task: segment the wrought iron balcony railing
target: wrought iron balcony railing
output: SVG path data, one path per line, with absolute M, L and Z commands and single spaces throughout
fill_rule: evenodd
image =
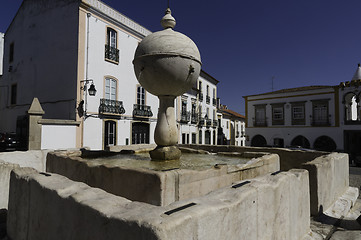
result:
M 199 117 L 198 125 L 201 126 L 203 126 L 205 122 L 205 119 L 203 117 Z
M 191 123 L 196 124 L 198 121 L 198 114 L 193 112 L 191 115 Z
M 134 104 L 133 107 L 133 117 L 152 117 L 153 115 L 152 110 L 151 112 L 151 107 L 146 105 Z
M 266 127 L 267 125 L 267 121 L 264 119 L 260 119 L 258 120 L 254 120 L 254 126 L 259 127 Z
M 206 96 L 206 103 L 209 104 L 210 104 L 210 96 Z
M 312 126 L 330 126 L 331 124 L 331 120 L 330 122 L 331 116 L 331 114 L 327 115 L 326 114 L 324 115 L 320 115 L 315 118 L 315 116 L 314 115 L 310 115 L 311 125 Z
M 190 112 L 188 111 L 182 111 L 181 113 L 181 117 L 180 121 L 184 123 L 186 123 L 190 121 Z
M 217 120 L 213 120 L 213 127 L 218 127 L 218 121 Z
M 100 98 L 99 113 L 100 114 L 119 114 L 117 115 L 124 114 L 125 112 L 125 110 L 123 106 L 123 102 L 121 101 L 119 101 L 107 99 L 102 98 L 101 100 Z
M 215 107 L 217 104 L 217 99 L 215 98 L 212 99 L 212 103 Z
M 206 126 L 208 127 L 212 125 L 212 119 L 206 119 Z
M 105 59 L 108 60 L 118 63 L 119 61 L 119 49 L 112 47 L 106 44 L 105 47 Z

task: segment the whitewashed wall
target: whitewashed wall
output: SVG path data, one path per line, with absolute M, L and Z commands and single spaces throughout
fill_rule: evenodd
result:
M 67 125 L 42 125 L 41 144 L 41 148 L 42 150 L 49 149 L 61 149 L 76 148 L 76 130 L 77 126 Z

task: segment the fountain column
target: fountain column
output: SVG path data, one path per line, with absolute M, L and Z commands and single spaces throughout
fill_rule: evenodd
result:
M 200 55 L 197 47 L 192 40 L 183 34 L 173 31 L 176 21 L 172 16 L 169 7 L 161 21 L 164 30 L 153 33 L 144 38 L 137 47 L 133 61 L 135 74 L 140 84 L 149 92 L 159 98 L 158 120 L 155 131 L 154 138 L 157 146 L 150 154 L 152 160 L 177 160 L 181 157 L 181 152 L 177 146 L 178 140 L 178 131 L 176 123 L 174 104 L 175 98 L 187 92 L 191 87 L 195 85 L 200 73 L 201 64 Z

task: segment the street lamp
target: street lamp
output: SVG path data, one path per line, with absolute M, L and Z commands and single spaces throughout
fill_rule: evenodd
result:
M 82 90 L 86 91 L 87 89 L 87 85 L 90 81 L 91 83 L 91 84 L 88 90 L 89 95 L 91 96 L 95 96 L 95 95 L 97 91 L 95 88 L 95 86 L 92 79 L 88 79 L 90 80 L 85 80 L 79 81 L 82 83 L 83 81 L 84 85 L 85 86 L 81 87 L 81 91 Z

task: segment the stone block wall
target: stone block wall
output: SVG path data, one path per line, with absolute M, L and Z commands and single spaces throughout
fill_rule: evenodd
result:
M 156 171 L 144 169 L 132 169 L 121 167 L 114 167 L 105 165 L 99 166 L 89 166 L 86 161 L 79 159 L 80 152 L 70 152 L 57 152 L 49 153 L 47 159 L 47 171 L 65 176 L 75 181 L 81 181 L 91 186 L 100 188 L 108 192 L 131 200 L 144 202 L 160 206 L 164 206 L 176 201 L 202 196 L 210 192 L 243 179 L 252 178 L 274 172 L 279 170 L 279 160 L 278 155 L 272 154 L 253 155 L 249 152 L 247 156 L 258 156 L 245 165 L 240 167 L 233 167 L 222 165 L 202 171 L 198 171 L 186 169 L 178 169 L 167 171 Z
M 326 210 L 342 195 L 346 192 L 349 187 L 349 163 L 348 154 L 340 153 L 331 153 L 331 154 L 322 156 L 302 165 L 301 167 L 309 171 L 310 185 L 311 215 L 317 215 Z
M 19 168 L 21 167 L 17 164 L 8 163 L 1 160 L 0 161 L 0 209 L 7 209 L 8 207 L 9 190 L 10 180 L 10 174 L 13 169 Z
M 275 239 L 300 240 L 310 232 L 309 198 L 308 191 L 308 174 L 306 170 L 292 170 L 256 178 L 249 181 L 245 181 L 223 188 L 201 197 L 185 201 L 176 202 L 165 207 L 160 207 L 138 202 L 132 202 L 124 198 L 110 194 L 100 189 L 92 188 L 83 183 L 75 182 L 56 174 L 42 174 L 32 169 L 26 168 L 14 169 L 11 175 L 11 184 L 8 226 L 8 234 L 11 239 L 26 239 L 33 240 L 50 239 L 54 240 L 61 239 L 145 239 L 150 240 L 155 239 L 170 240 L 196 239 L 200 240 L 225 239 L 230 240 L 237 239 L 262 240 Z

